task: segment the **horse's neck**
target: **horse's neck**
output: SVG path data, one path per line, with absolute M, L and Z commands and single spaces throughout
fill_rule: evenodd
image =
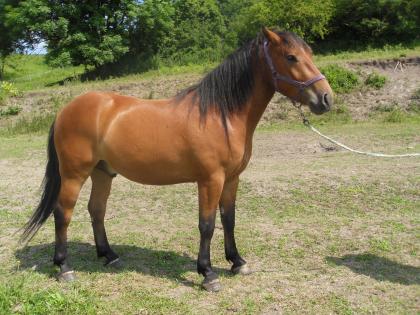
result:
M 267 106 L 272 98 L 274 94 L 274 90 L 271 85 L 267 84 L 267 80 L 261 76 L 257 76 L 255 82 L 254 91 L 249 99 L 242 116 L 243 121 L 248 137 L 252 138 L 254 132 L 256 127 L 262 116 Z

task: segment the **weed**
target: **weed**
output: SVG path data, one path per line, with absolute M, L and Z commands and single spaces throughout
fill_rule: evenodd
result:
M 396 103 L 389 103 L 385 104 L 380 104 L 374 107 L 373 110 L 377 112 L 384 113 L 388 113 L 394 111 L 397 107 L 398 109 L 398 104 Z
M 384 122 L 393 123 L 400 123 L 406 120 L 407 116 L 407 115 L 402 109 L 398 108 L 395 108 L 387 114 L 384 118 L 383 120 Z
M 46 114 L 42 114 L 36 115 L 32 117 L 24 117 L 20 118 L 17 122 L 3 130 L 1 132 L 10 135 L 41 132 L 47 132 L 55 118 L 55 114 L 51 113 Z
M 21 111 L 22 109 L 20 107 L 16 106 L 10 106 L 3 110 L 0 110 L 0 116 L 11 116 L 18 115 Z
M 419 88 L 413 93 L 412 98 L 413 99 L 420 100 L 420 88 Z
M 420 113 L 420 102 L 410 102 L 407 107 L 407 111 L 409 112 L 416 113 Z
M 348 93 L 354 90 L 359 84 L 359 78 L 356 73 L 343 67 L 336 64 L 332 64 L 321 68 L 321 72 L 325 75 L 332 89 L 337 93 Z
M 376 239 L 371 239 L 370 242 L 370 248 L 374 251 L 379 251 L 388 252 L 391 250 L 391 246 L 390 242 L 386 240 Z
M 374 72 L 373 72 L 369 74 L 365 81 L 365 84 L 370 87 L 377 89 L 381 89 L 385 85 L 387 81 L 387 77 L 378 73 Z

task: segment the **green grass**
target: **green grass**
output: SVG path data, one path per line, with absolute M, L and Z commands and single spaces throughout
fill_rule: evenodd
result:
M 9 314 L 37 314 L 41 315 L 46 314 L 96 314 L 99 309 L 99 304 L 96 297 L 87 290 L 79 287 L 77 285 L 68 287 L 61 288 L 57 285 L 52 288 L 43 289 L 42 287 L 34 287 L 30 280 L 38 280 L 39 277 L 29 276 L 29 280 L 21 276 L 18 276 L 13 283 L 4 283 L 0 284 L 0 314 L 8 315 Z
M 5 74 L 4 79 L 13 83 L 19 91 L 23 92 L 24 91 L 34 90 L 51 86 L 58 85 L 60 81 L 63 85 L 68 80 L 77 80 L 77 76 L 84 72 L 83 67 L 74 67 L 52 68 L 45 63 L 45 57 L 40 55 L 12 55 L 6 60 Z
M 390 59 L 404 57 L 415 57 L 420 55 L 420 42 L 418 42 L 410 47 L 406 47 L 400 44 L 394 45 L 386 45 L 381 48 L 367 48 L 360 51 L 344 51 L 335 53 L 319 54 L 315 54 L 315 62 L 320 65 L 324 65 L 332 63 L 339 63 L 352 62 L 364 60 Z

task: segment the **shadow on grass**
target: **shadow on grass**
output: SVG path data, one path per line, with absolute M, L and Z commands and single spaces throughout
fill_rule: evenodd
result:
M 185 278 L 185 273 L 192 271 L 196 271 L 196 260 L 186 255 L 181 255 L 172 251 L 157 250 L 148 248 L 144 248 L 132 245 L 111 245 L 112 249 L 121 257 L 122 265 L 119 269 L 103 266 L 103 260 L 98 260 L 96 256 L 96 250 L 95 246 L 87 243 L 77 242 L 68 242 L 69 262 L 76 272 L 80 271 L 92 273 L 118 273 L 132 271 L 157 277 L 167 278 L 174 281 L 182 283 L 187 286 L 197 286 L 198 284 L 193 283 Z M 53 277 L 58 270 L 52 265 L 52 259 L 54 252 L 54 243 L 50 243 L 25 247 L 16 251 L 15 256 L 20 262 L 20 269 L 32 269 L 40 273 L 46 274 Z M 230 273 L 226 270 L 217 268 L 213 268 L 214 271 L 229 277 Z
M 401 264 L 383 257 L 378 256 L 368 253 L 357 254 L 346 255 L 342 257 L 326 257 L 327 261 L 338 266 L 345 266 L 352 270 L 353 272 L 366 275 L 379 281 L 388 281 L 405 285 L 420 284 L 420 268 L 408 265 Z

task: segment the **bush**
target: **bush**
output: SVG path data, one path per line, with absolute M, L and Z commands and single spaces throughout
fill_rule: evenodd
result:
M 18 115 L 21 111 L 22 109 L 20 107 L 16 106 L 9 106 L 9 107 L 3 110 L 0 110 L 0 116 L 9 116 Z
M 381 89 L 385 84 L 387 81 L 387 77 L 383 75 L 379 74 L 375 72 L 373 72 L 369 74 L 365 81 L 365 84 L 370 87 L 377 89 Z
M 339 93 L 348 93 L 354 90 L 359 84 L 359 80 L 358 75 L 354 72 L 338 65 L 332 64 L 334 65 L 329 65 L 320 69 L 321 71 L 326 77 L 330 85 L 334 92 Z

